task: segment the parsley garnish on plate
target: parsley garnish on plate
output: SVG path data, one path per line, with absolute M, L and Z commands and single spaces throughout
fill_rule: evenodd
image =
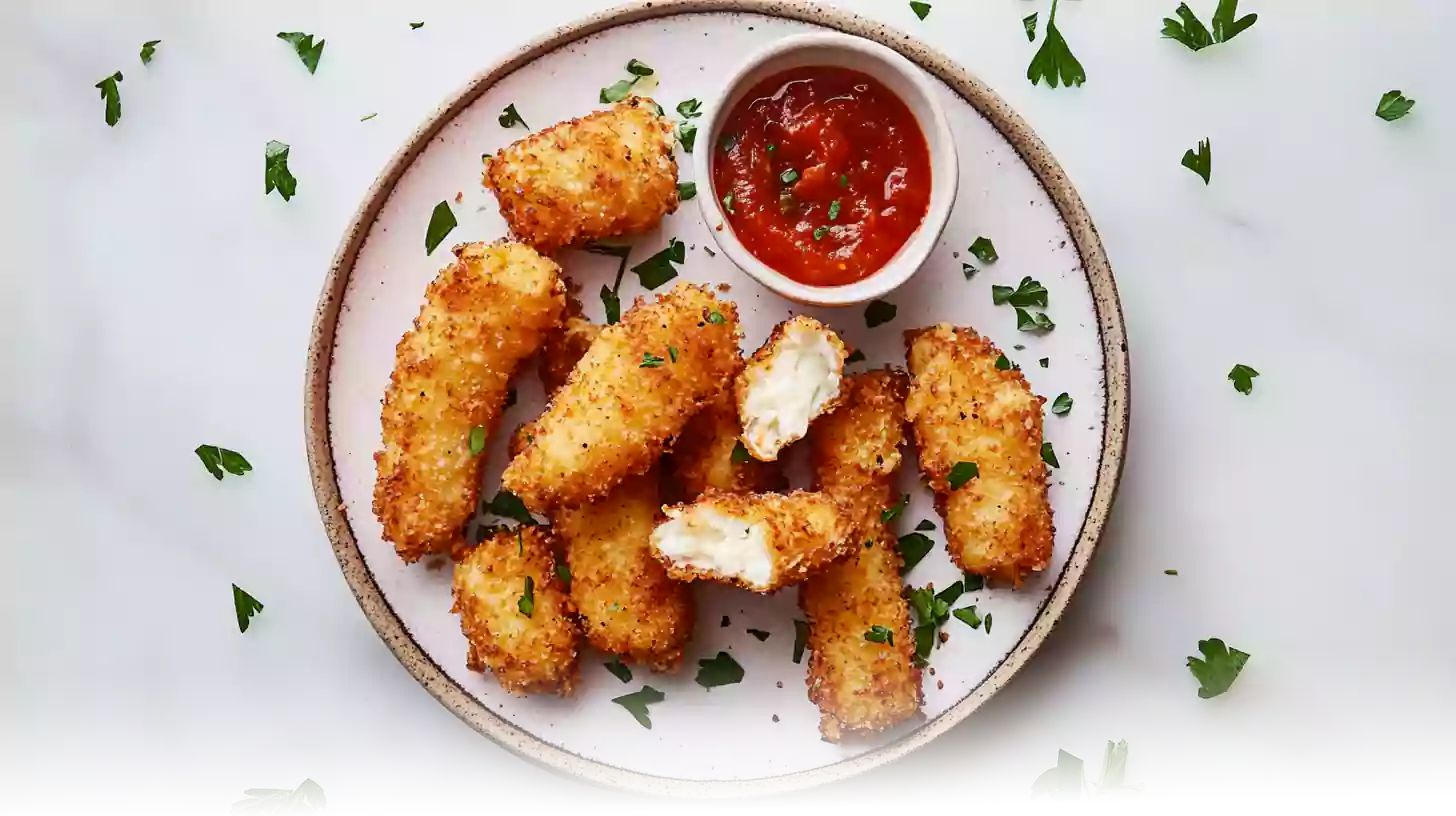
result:
M 1033 312 L 1020 308 L 1015 308 L 1018 330 L 1028 332 L 1040 332 L 1051 331 L 1056 327 L 1052 320 L 1043 312 Z
M 918 532 L 913 532 L 899 537 L 896 548 L 903 558 L 903 563 L 900 570 L 902 576 L 909 573 L 933 548 L 933 541 L 922 533 Z
M 484 451 L 486 442 L 486 433 L 483 425 L 476 425 L 471 430 L 469 434 L 469 450 L 473 456 L 477 456 Z
M 151 62 L 155 52 L 156 46 L 160 44 L 162 40 L 152 40 L 144 43 L 141 48 L 139 57 L 141 62 L 145 65 Z
M 1054 468 L 1059 468 L 1059 464 L 1051 442 L 1045 440 L 1041 447 L 1041 457 L 1045 463 Z
M 952 490 L 958 489 L 974 478 L 979 476 L 978 463 L 962 461 L 956 463 L 948 474 L 947 481 Z
M 1178 574 L 1178 570 L 1174 569 L 1168 569 L 1164 570 L 1164 575 L 1177 576 Z
M 867 358 L 861 349 L 856 349 L 848 355 L 845 360 L 846 365 L 859 362 L 864 362 Z
M 915 656 L 917 665 L 923 666 L 928 664 L 931 652 L 937 640 L 936 635 L 941 626 L 950 619 L 950 603 L 934 593 L 928 588 L 912 588 L 909 597 L 911 608 L 915 611 L 917 622 L 914 632 L 916 649 Z
M 895 318 L 898 308 L 893 304 L 883 300 L 875 299 L 866 306 L 864 313 L 867 328 L 874 328 L 889 322 Z
M 1033 307 L 1046 308 L 1048 304 L 1048 292 L 1042 284 L 1029 276 L 1025 276 L 1015 288 L 1008 286 L 992 285 L 993 305 L 1000 305 L 1008 304 L 1015 307 L 1028 308 Z
M 311 816 L 329 806 L 329 798 L 323 795 L 323 788 L 312 780 L 303 780 L 294 788 L 249 788 L 243 792 L 243 799 L 236 800 L 228 811 L 234 816 Z
M 694 681 L 705 689 L 726 685 L 736 684 L 742 681 L 744 677 L 744 670 L 727 651 L 720 651 L 715 657 L 698 661 L 699 669 Z
M 603 664 L 605 668 L 623 683 L 631 683 L 633 676 L 630 668 L 621 662 L 620 656 L 614 656 L 612 660 Z
M 1049 357 L 1044 357 L 1039 359 L 1039 363 L 1040 367 L 1045 368 L 1049 368 Z
M 964 594 L 964 587 L 962 581 L 956 581 L 945 588 L 936 594 L 936 598 L 942 601 L 948 605 L 952 605 L 957 600 Z
M 794 621 L 795 637 L 793 647 L 792 662 L 796 664 L 801 663 L 802 658 L 807 646 L 809 631 L 809 627 L 807 621 L 796 619 Z
M 936 529 L 935 523 L 927 519 L 926 519 L 919 522 L 914 530 L 921 531 L 932 531 Z
M 527 575 L 524 581 L 524 590 L 522 596 L 519 598 L 517 606 L 519 612 L 529 618 L 533 616 L 534 608 L 534 577 Z
M 689 122 L 681 122 L 677 129 L 679 141 L 683 148 L 684 152 L 691 154 L 694 150 L 697 131 L 697 126 Z
M 1237 17 L 1238 0 L 1219 0 L 1212 19 L 1213 29 L 1211 33 L 1185 3 L 1180 3 L 1175 12 L 1178 19 L 1163 17 L 1162 37 L 1179 41 L 1194 52 L 1215 44 L 1227 42 L 1257 22 L 1258 14 L 1250 14 L 1241 18 Z
M 725 323 L 726 319 L 722 313 L 716 310 L 712 310 L 707 317 L 707 323 L 717 325 Z
M 1204 138 L 1198 144 L 1196 153 L 1193 149 L 1187 150 L 1182 159 L 1181 164 L 1202 178 L 1206 185 L 1209 184 L 1211 173 L 1211 140 Z
M 359 121 L 361 122 L 368 121 L 378 116 L 377 112 L 373 112 L 361 117 Z
M 1044 79 L 1050 88 L 1057 88 L 1059 81 L 1067 87 L 1082 85 L 1086 80 L 1085 70 L 1070 49 L 1055 23 L 1058 0 L 1053 0 L 1045 28 L 1043 43 L 1029 64 L 1027 78 L 1035 85 Z
M 994 364 L 994 367 L 998 370 L 1011 370 L 1012 365 L 1007 357 L 1003 354 L 999 355 Z
M 1023 18 L 1022 22 L 1028 42 L 1034 42 L 1036 37 L 1037 21 L 1038 15 L 1037 11 Z
M 1213 638 L 1198 641 L 1198 648 L 1204 658 L 1189 656 L 1187 662 L 1188 669 L 1200 683 L 1198 694 L 1199 698 L 1207 699 L 1218 696 L 1226 692 L 1236 680 L 1250 655 L 1237 649 L 1229 649 L 1221 639 Z
M 417 30 L 423 27 L 426 23 L 422 22 L 413 22 L 409 23 L 410 30 Z
M 903 513 L 908 506 L 910 498 L 909 494 L 904 494 L 900 501 L 882 511 L 881 516 L 882 522 L 887 524 Z
M 654 355 L 649 352 L 645 352 L 642 360 L 639 366 L 641 368 L 659 368 L 665 362 L 664 358 Z
M 1051 410 L 1054 415 L 1063 416 L 1069 414 L 1073 406 L 1073 400 L 1068 393 L 1064 392 L 1054 399 Z
M 689 119 L 696 118 L 701 115 L 701 103 L 698 99 L 694 98 L 679 103 L 676 107 L 676 112 L 685 119 Z
M 642 689 L 636 692 L 614 698 L 611 701 L 624 707 L 642 727 L 651 730 L 652 726 L 648 706 L 665 700 L 665 694 L 649 686 L 644 685 Z
M 984 617 L 985 630 L 986 634 L 990 634 L 992 630 L 993 618 L 992 613 L 987 613 Z
M 760 629 L 750 628 L 745 630 L 751 635 L 761 642 L 765 641 L 769 638 L 771 633 Z
M 654 70 L 649 66 L 642 62 L 634 58 L 629 60 L 626 66 L 626 70 L 635 76 L 640 77 L 650 76 L 654 74 Z
M 604 306 L 607 325 L 618 323 L 620 319 L 620 300 L 618 292 L 627 267 L 627 262 L 632 246 L 610 245 L 593 242 L 588 244 L 583 248 L 589 253 L 612 256 L 619 259 L 619 264 L 614 283 L 610 288 L 603 285 L 600 292 L 600 296 Z
M 244 633 L 248 630 L 252 616 L 263 612 L 264 605 L 247 592 L 236 585 L 232 583 L 233 596 L 236 618 L 240 633 Z
M 677 272 L 673 264 L 682 264 L 685 260 L 685 244 L 676 238 L 672 238 L 667 248 L 655 254 L 630 270 L 638 276 L 641 285 L 648 290 L 653 290 L 677 276 Z
M 977 612 L 976 604 L 956 610 L 953 613 L 956 618 L 972 628 L 977 629 L 981 627 L 982 619 Z
M 613 291 L 604 284 L 600 291 L 600 296 L 604 306 L 606 321 L 608 325 L 617 323 L 620 319 L 620 299 L 617 293 Z
M 965 592 L 971 592 L 980 591 L 984 586 L 984 577 L 980 575 L 968 574 L 963 575 L 963 581 Z
M 276 37 L 292 44 L 298 56 L 311 74 L 315 74 L 325 42 L 322 38 L 315 43 L 312 35 L 301 32 L 279 32 Z
M 1400 90 L 1390 90 L 1381 97 L 1376 110 L 1376 116 L 1386 121 L 1394 121 L 1407 115 L 1415 105 L 1415 101 L 1404 96 Z
M 871 642 L 884 644 L 893 646 L 893 630 L 881 625 L 873 625 L 869 630 L 864 633 L 864 639 Z
M 678 183 L 677 188 L 680 201 L 689 201 L 696 197 L 697 189 L 695 182 Z
M 105 78 L 95 85 L 105 102 L 105 120 L 108 125 L 114 127 L 121 115 L 121 104 L 118 83 L 123 80 L 122 72 L 118 71 L 112 75 Z
M 1232 381 L 1234 389 L 1247 396 L 1253 389 L 1253 378 L 1260 376 L 1258 372 L 1245 364 L 1236 364 L 1228 374 L 1228 379 Z
M 922 21 L 926 19 L 932 8 L 931 4 L 923 2 L 918 2 L 917 0 L 913 0 L 908 4 L 914 14 Z
M 980 260 L 983 264 L 993 264 L 1000 258 L 992 241 L 984 236 L 980 236 L 975 239 L 967 250 Z
M 239 477 L 252 470 L 251 464 L 240 454 L 234 451 L 211 445 L 200 445 L 194 451 L 209 472 L 218 480 L 222 480 L 225 472 Z
M 496 516 L 513 520 L 524 526 L 534 526 L 538 524 L 519 497 L 509 491 L 501 489 L 491 500 L 487 506 L 487 511 Z
M 1034 782 L 1032 789 L 1032 797 L 1047 796 L 1059 799 L 1078 799 L 1083 795 L 1084 780 L 1083 761 L 1078 757 L 1064 750 L 1058 749 L 1058 765 L 1041 773 Z
M 737 441 L 730 455 L 730 462 L 735 465 L 744 463 L 749 461 L 750 455 L 746 448 L 741 441 Z
M 425 247 L 427 255 L 431 254 L 440 244 L 458 225 L 453 212 L 446 201 L 442 200 L 434 208 L 431 215 L 425 236 Z
M 509 128 L 517 124 L 528 130 L 530 129 L 528 125 L 519 114 L 514 103 L 511 103 L 503 109 L 498 118 L 498 122 L 502 128 Z
M 966 280 L 969 280 L 979 271 L 978 268 L 971 264 L 964 262 L 962 264 L 962 269 L 963 275 Z
M 644 76 L 649 76 L 654 73 L 653 69 L 636 59 L 630 59 L 625 69 L 632 75 L 632 79 L 622 80 L 599 90 L 599 101 L 604 104 L 615 103 L 629 96 L 636 83 Z

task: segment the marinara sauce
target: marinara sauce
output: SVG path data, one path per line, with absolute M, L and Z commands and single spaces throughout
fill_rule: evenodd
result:
M 862 72 L 836 67 L 801 67 L 772 76 L 753 87 L 730 113 L 713 148 L 713 188 L 739 241 L 761 262 L 795 281 L 817 287 L 850 284 L 876 272 L 897 253 L 926 216 L 931 190 L 930 158 L 926 140 L 909 108 L 880 82 Z

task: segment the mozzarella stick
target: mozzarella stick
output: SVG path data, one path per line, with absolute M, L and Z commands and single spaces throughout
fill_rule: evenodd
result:
M 601 326 L 592 323 L 578 314 L 570 314 L 563 322 L 561 329 L 553 334 L 543 346 L 538 365 L 538 375 L 548 396 L 558 390 L 565 384 L 571 372 L 601 331 Z
M 381 418 L 383 449 L 375 455 L 377 475 L 372 508 L 383 526 L 384 536 L 407 563 L 428 554 L 449 551 L 476 509 L 484 457 L 471 452 L 470 436 L 477 426 L 492 434 L 501 414 L 511 378 L 521 362 L 535 353 L 546 333 L 556 328 L 566 303 L 558 265 L 522 244 L 502 242 L 455 246 L 456 261 L 442 270 L 426 291 L 426 301 L 412 328 L 397 345 L 395 367 L 385 394 Z
M 735 386 L 736 398 L 742 429 L 742 440 L 750 455 L 762 461 L 775 461 L 783 448 L 804 436 L 812 420 L 835 409 L 841 398 L 840 385 L 847 351 L 839 336 L 813 318 L 801 315 L 779 324 L 738 375 Z
M 820 734 L 828 742 L 838 742 L 846 736 L 881 731 L 914 716 L 922 703 L 921 672 L 913 663 L 915 649 L 907 603 L 901 594 L 901 558 L 881 515 L 893 495 L 893 478 L 901 463 L 900 446 L 904 438 L 904 403 L 909 379 L 901 371 L 879 370 L 845 378 L 846 401 L 835 412 L 814 422 L 808 437 L 817 488 L 838 497 L 858 522 L 856 545 L 850 555 L 808 579 L 800 589 L 800 602 L 808 620 L 810 659 L 807 680 L 809 697 L 821 710 Z M 879 626 L 890 635 L 872 642 L 865 636 Z
M 853 544 L 853 524 L 839 501 L 823 493 L 798 491 L 785 495 L 770 493 L 739 495 L 710 492 L 690 505 L 675 505 L 665 509 L 666 520 L 658 524 L 651 537 L 652 547 L 672 577 L 685 581 L 706 580 L 736 585 L 754 592 L 767 593 L 798 582 L 846 553 Z
M 650 305 L 639 302 L 618 324 L 604 328 L 541 416 L 533 423 L 532 442 L 509 463 L 502 476 L 503 485 L 534 511 L 545 512 L 552 506 L 585 503 L 601 497 L 627 477 L 647 472 L 694 413 L 719 392 L 738 364 L 739 327 L 735 305 L 717 298 L 703 286 L 682 284 Z
M 1046 568 L 1053 546 L 1053 520 L 1048 497 L 1046 467 L 1041 457 L 1043 398 L 1034 395 L 1019 369 L 995 367 L 1002 352 L 971 329 L 942 324 L 906 333 L 909 365 L 913 380 L 905 409 L 914 431 L 922 475 L 935 494 L 937 509 L 944 520 L 949 554 L 962 571 L 1019 585 L 1026 573 Z M 953 488 L 951 476 L 957 465 L 962 465 Z
M 740 440 L 740 424 L 732 388 L 725 388 L 716 399 L 700 411 L 689 421 L 673 446 L 668 461 L 674 500 L 689 504 L 709 490 L 731 493 L 779 492 L 788 485 L 778 462 L 762 462 L 748 455 Z
M 474 671 L 492 670 L 501 686 L 513 694 L 555 692 L 563 696 L 571 694 L 578 675 L 578 634 L 573 608 L 557 574 L 550 533 L 540 527 L 519 527 L 491 534 L 455 567 L 453 579 L 454 612 L 460 613 L 462 631 L 468 641 L 467 666 Z
M 651 230 L 679 206 L 673 122 L 658 113 L 656 103 L 645 97 L 629 97 L 607 110 L 569 120 L 524 138 L 484 158 L 483 186 L 495 193 L 501 213 L 514 236 L 545 254 L 592 241 Z

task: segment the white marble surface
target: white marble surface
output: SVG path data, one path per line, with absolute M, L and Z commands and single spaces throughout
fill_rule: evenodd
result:
M 0 475 L 0 765 L 10 801 L 221 813 L 243 788 L 319 780 L 338 812 L 581 801 L 603 810 L 672 808 L 567 781 L 517 760 L 458 722 L 415 684 L 374 635 L 342 582 L 316 517 L 301 441 L 302 368 L 310 318 L 330 253 L 373 175 L 427 112 L 478 69 L 526 39 L 604 5 L 588 0 L 528 4 L 433 2 L 100 3 L 82 0 L 10 0 L 0 7 L 0 154 L 9 191 L 0 227 Z M 1134 367 L 1132 439 L 1119 502 L 1095 564 L 1061 628 L 1015 681 L 969 721 L 909 760 L 844 784 L 763 804 L 764 810 L 812 811 L 839 804 L 1020 801 L 1062 747 L 1096 764 L 1104 739 L 1128 739 L 1134 801 L 1200 807 L 1304 796 L 1415 798 L 1441 791 L 1456 710 L 1449 697 L 1456 627 L 1446 602 L 1456 557 L 1445 508 L 1456 441 L 1450 418 L 1456 399 L 1456 276 L 1443 224 L 1455 179 L 1456 92 L 1440 66 L 1456 10 L 1447 2 L 1252 3 L 1261 21 L 1236 41 L 1195 55 L 1157 35 L 1172 0 L 1063 3 L 1059 23 L 1090 76 L 1077 91 L 1029 86 L 1020 17 L 1047 4 L 1013 0 L 941 1 L 923 24 L 900 2 L 857 0 L 843 5 L 914 32 L 980 74 L 1033 124 L 1081 190 L 1103 235 L 1122 292 Z M 1206 636 L 1220 636 L 1254 656 L 1230 695 L 1199 701 L 1183 659 Z M 300 192 L 289 204 L 262 193 L 262 143 L 288 141 Z M 204 441 L 243 450 L 257 469 L 243 479 L 211 480 L 191 452 Z M 309 76 L 274 33 L 314 31 L 329 41 L 317 75 Z M 245 636 L 235 631 L 229 583 L 244 585 L 268 606 Z M 1207 189 L 1177 161 L 1203 136 L 1214 140 L 1214 182 Z M 1371 115 L 1380 93 L 1395 86 L 1419 101 L 1412 116 L 1391 125 Z M 122 123 L 106 128 L 95 81 L 122 69 Z M 1253 396 L 1237 395 L 1223 377 L 1235 361 L 1261 370 Z M 136 60 L 141 42 L 163 40 L 150 67 Z

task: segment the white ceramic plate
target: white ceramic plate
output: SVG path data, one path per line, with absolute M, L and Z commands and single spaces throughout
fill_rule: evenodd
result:
M 1115 490 L 1126 423 L 1126 355 L 1110 270 L 1075 193 L 1030 130 L 992 93 L 954 66 L 893 31 L 841 12 L 768 3 L 688 1 L 622 9 L 558 32 L 479 78 L 423 128 L 381 177 L 342 246 L 321 304 L 310 361 L 309 446 L 320 506 L 346 575 L 375 627 L 420 681 L 467 722 L 528 757 L 599 780 L 635 788 L 700 793 L 799 786 L 851 773 L 905 753 L 949 727 L 1002 685 L 1049 631 L 1086 564 Z M 1048 400 L 1065 391 L 1076 401 L 1069 417 L 1046 416 L 1045 427 L 1061 465 L 1050 477 L 1057 539 L 1050 567 L 1020 590 L 984 590 L 964 599 L 995 618 L 993 631 L 973 630 L 953 618 L 925 676 L 925 718 L 866 742 L 832 745 L 819 739 L 817 710 L 805 697 L 805 665 L 791 662 L 797 599 L 793 588 L 769 597 L 698 584 L 698 624 L 683 673 L 659 677 L 634 666 L 634 682 L 625 685 L 602 667 L 605 657 L 586 650 L 577 696 L 515 698 L 465 667 L 465 642 L 450 607 L 449 570 L 405 565 L 394 555 L 370 509 L 375 474 L 372 455 L 381 446 L 380 401 L 393 365 L 395 345 L 418 312 L 425 287 L 448 260 L 451 243 L 506 235 L 493 197 L 480 187 L 481 156 L 525 135 L 496 121 L 508 103 L 537 128 L 596 109 L 599 88 L 625 76 L 624 65 L 634 57 L 654 67 L 659 83 L 650 93 L 670 112 L 682 99 L 713 97 L 715 85 L 745 54 L 775 40 L 825 25 L 871 37 L 899 49 L 936 74 L 961 157 L 960 195 L 941 243 L 912 282 L 886 297 L 899 308 L 895 321 L 869 330 L 861 308 L 802 310 L 770 293 L 718 254 L 696 206 L 683 206 L 654 233 L 633 237 L 635 264 L 680 237 L 688 246 L 684 280 L 729 284 L 743 316 L 746 353 L 756 348 L 775 323 L 800 310 L 834 326 L 869 358 L 850 370 L 904 361 L 903 330 L 943 321 L 972 326 L 998 344 Z M 898 523 L 902 534 L 931 518 L 936 547 L 907 577 L 907 583 L 943 587 L 959 578 L 944 549 L 941 525 L 910 455 L 900 485 L 913 501 Z M 991 284 L 1014 285 L 1029 274 L 1048 287 L 1055 330 L 1043 337 L 1017 331 L 1013 309 L 992 305 Z M 582 290 L 589 316 L 601 321 L 603 308 L 593 295 L 616 271 L 614 259 L 568 250 L 558 260 Z M 697 660 L 727 649 L 746 670 L 743 683 L 706 691 L 693 682 Z M 639 689 L 645 681 L 667 694 L 651 711 L 653 730 L 643 729 L 610 698 Z M 533 369 L 528 369 L 502 425 L 507 430 L 536 416 L 544 403 Z M 449 199 L 460 225 L 431 257 L 422 242 L 432 207 Z M 491 442 L 486 496 L 494 495 L 505 459 L 503 434 Z M 978 235 L 993 239 L 1001 260 L 986 267 L 966 251 Z M 624 303 L 643 292 L 629 273 L 621 289 Z M 968 282 L 961 263 L 984 267 Z M 746 632 L 751 627 L 772 633 L 763 643 Z M 683 182 L 692 163 L 679 154 Z

